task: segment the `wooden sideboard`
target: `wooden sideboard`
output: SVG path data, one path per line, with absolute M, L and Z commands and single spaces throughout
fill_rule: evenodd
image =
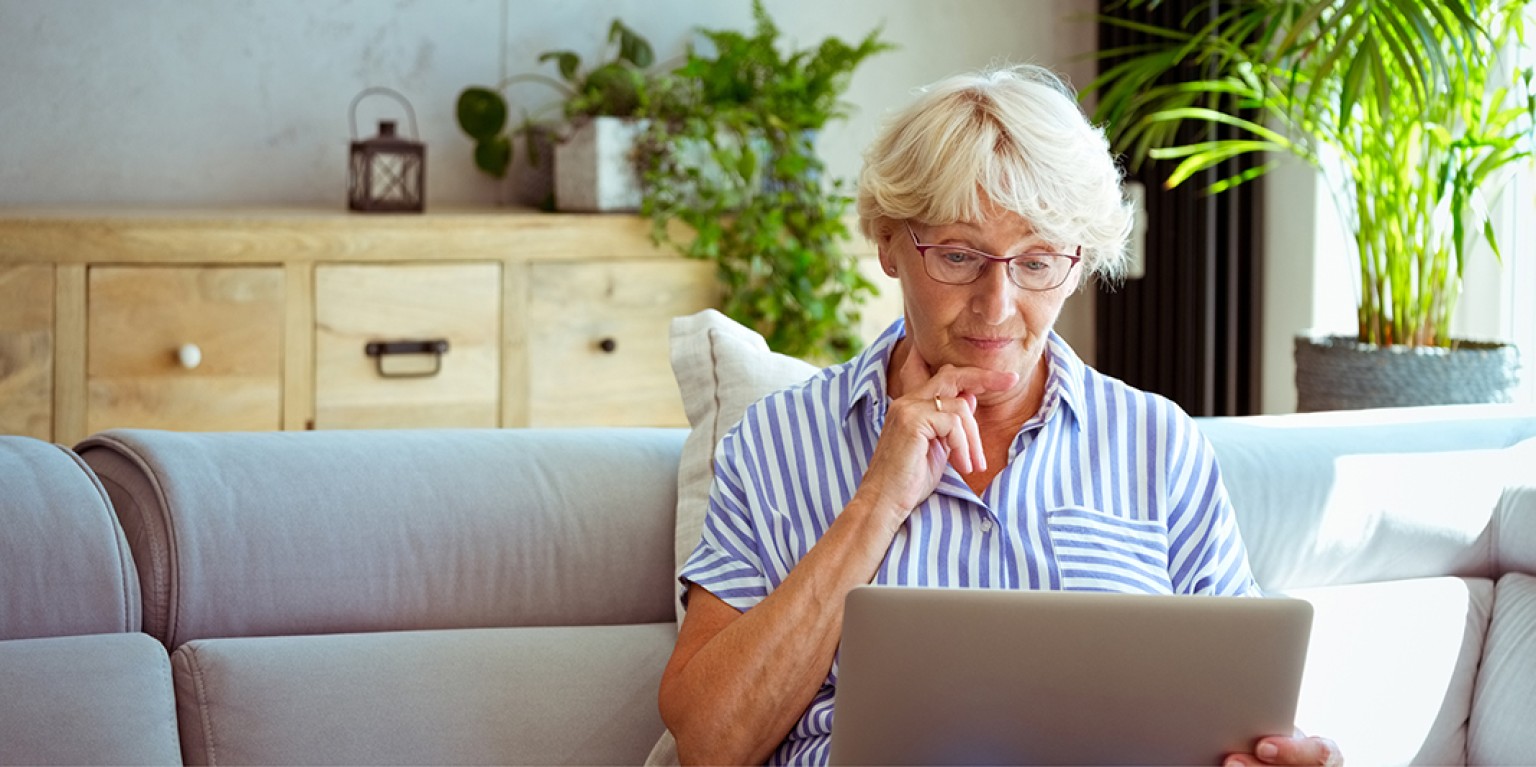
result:
M 317 210 L 0 210 L 0 433 L 24 434 L 68 444 L 108 427 L 138 427 L 189 430 L 250 430 L 456 426 L 687 425 L 668 360 L 669 320 L 718 303 L 712 267 L 651 244 L 647 223 L 636 216 L 483 209 L 388 216 Z M 891 288 L 866 310 L 866 339 L 899 312 L 899 298 Z M 872 279 L 880 277 L 870 246 L 851 241 Z

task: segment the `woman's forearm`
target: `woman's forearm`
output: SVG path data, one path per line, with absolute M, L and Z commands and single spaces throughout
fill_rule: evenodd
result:
M 682 763 L 753 764 L 765 762 L 802 716 L 825 680 L 840 638 L 844 597 L 852 588 L 870 582 L 894 535 L 892 517 L 855 498 L 774 592 L 746 613 L 739 613 L 695 586 L 689 617 L 698 609 L 698 624 L 685 621 L 677 652 L 664 675 L 660 697 L 662 717 L 677 741 Z

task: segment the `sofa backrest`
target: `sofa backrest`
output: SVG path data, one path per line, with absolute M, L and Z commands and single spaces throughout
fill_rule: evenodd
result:
M 142 622 L 139 587 L 129 548 L 95 476 L 74 454 L 55 445 L 27 437 L 0 435 L 0 639 L 11 639 L 138 631 Z
M 1536 413 L 1529 408 L 1457 406 L 1265 417 L 1200 419 L 1200 429 L 1213 444 L 1260 586 L 1272 590 L 1444 575 L 1496 577 L 1508 572 L 1536 573 Z
M 144 630 L 173 648 L 197 638 L 506 626 L 543 626 L 666 622 L 673 619 L 672 543 L 678 458 L 685 432 L 671 429 L 457 430 L 208 433 L 114 430 L 95 435 L 75 448 L 100 476 L 133 546 L 144 590 Z

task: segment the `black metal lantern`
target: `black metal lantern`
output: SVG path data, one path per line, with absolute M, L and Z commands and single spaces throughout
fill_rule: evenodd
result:
M 350 152 L 348 194 L 350 210 L 369 212 L 423 212 L 424 205 L 425 146 L 419 139 L 414 111 L 408 101 L 400 94 L 392 89 L 376 87 L 365 89 L 354 98 L 349 112 L 352 140 Z M 356 113 L 357 105 L 364 97 L 376 94 L 391 95 L 404 105 L 410 123 L 412 138 L 397 136 L 395 120 L 380 120 L 378 135 L 366 140 L 357 140 Z

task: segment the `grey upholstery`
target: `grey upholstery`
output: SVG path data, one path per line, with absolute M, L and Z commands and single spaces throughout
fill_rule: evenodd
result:
M 164 765 L 181 763 L 169 662 L 164 647 L 143 633 L 119 633 L 0 641 L 0 765 Z
M 479 627 L 648 623 L 672 620 L 671 554 L 677 465 L 683 433 L 676 430 L 612 430 L 599 431 L 477 430 L 201 434 L 124 430 L 103 432 L 76 447 L 100 476 L 134 545 L 145 596 L 145 630 L 173 648 L 199 638 Z
M 168 657 L 164 647 L 139 631 L 142 615 L 138 583 L 127 542 L 94 475 L 75 454 L 52 444 L 22 437 L 0 436 L 0 764 L 173 764 L 181 761 Z
M 128 546 L 99 483 L 76 455 L 57 446 L 24 437 L 0 436 L 0 639 L 139 631 L 141 619 L 140 593 Z
M 660 674 L 676 638 L 675 624 L 484 629 L 267 638 L 193 640 L 173 654 L 184 754 L 188 764 L 472 764 L 541 765 L 640 764 L 662 728 L 656 703 Z
M 0 641 L 0 762 L 378 763 L 545 764 L 639 763 L 662 732 L 654 695 L 673 640 L 673 536 L 681 430 L 589 429 L 246 434 L 102 433 L 78 446 L 87 464 L 44 442 L 0 440 L 0 571 L 6 636 L 99 632 L 95 635 Z M 1524 412 L 1453 409 L 1200 421 L 1219 457 L 1258 578 L 1266 590 L 1306 598 L 1318 608 L 1297 724 L 1338 740 L 1354 764 L 1536 764 L 1536 434 L 1536 415 Z M 122 522 L 121 532 L 104 514 L 103 487 Z M 126 589 L 137 579 L 145 611 Z M 141 622 L 154 639 L 125 631 Z
M 475 430 L 201 434 L 121 430 L 97 434 L 76 448 L 99 474 L 133 543 L 145 593 L 145 628 L 172 648 L 182 748 L 189 764 L 588 764 L 641 762 L 662 728 L 654 697 L 675 637 L 672 556 L 680 430 L 610 429 L 606 430 Z

